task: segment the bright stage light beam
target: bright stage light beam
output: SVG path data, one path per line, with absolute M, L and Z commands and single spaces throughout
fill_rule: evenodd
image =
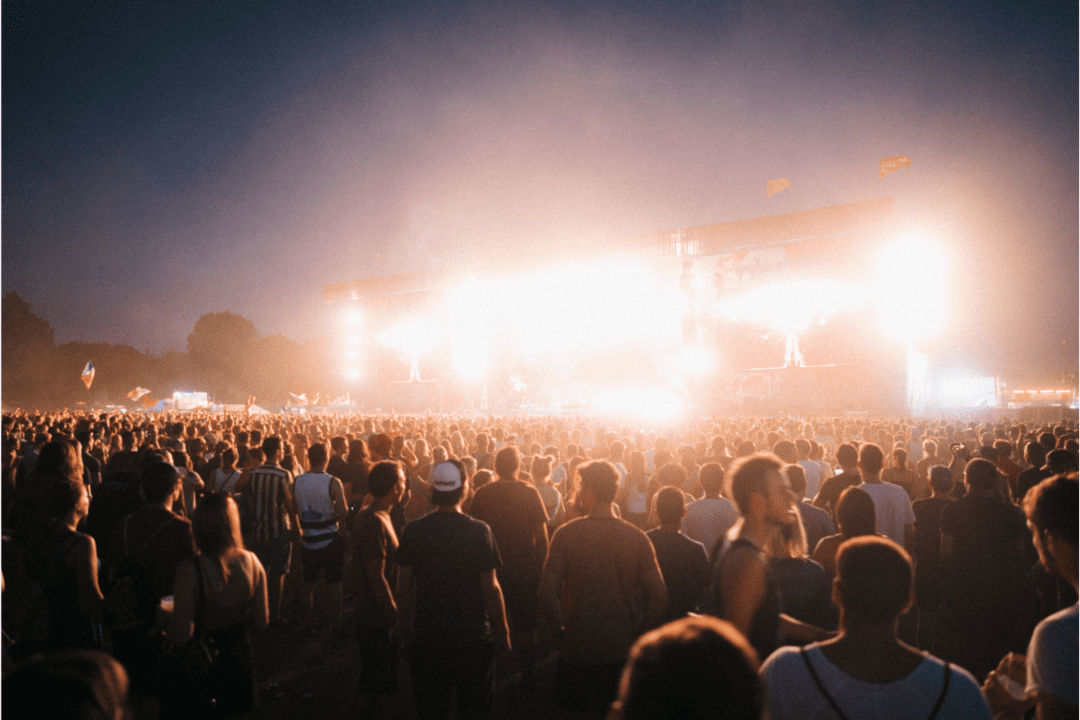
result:
M 942 329 L 946 320 L 945 296 L 947 260 L 941 247 L 921 237 L 891 246 L 882 256 L 878 265 L 878 281 L 871 290 L 873 296 L 877 296 L 880 320 L 889 333 L 908 344 L 916 344 L 931 338 Z

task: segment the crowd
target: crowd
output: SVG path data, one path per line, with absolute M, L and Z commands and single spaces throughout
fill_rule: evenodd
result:
M 399 653 L 408 671 L 412 710 L 419 718 L 491 717 L 496 673 L 510 674 L 522 693 L 545 694 L 564 717 L 683 718 L 1077 717 L 1077 433 L 1074 421 L 1032 428 L 1013 421 L 955 423 L 895 418 L 693 418 L 650 426 L 619 417 L 353 414 L 233 415 L 195 412 L 157 415 L 67 413 L 3 415 L 3 513 L 6 592 L 17 597 L 18 619 L 5 618 L 4 706 L 53 682 L 74 717 L 256 716 L 259 697 L 251 640 L 270 625 L 295 627 L 304 637 L 356 639 L 360 717 L 389 717 L 400 692 Z M 547 650 L 557 653 L 552 678 L 538 670 Z

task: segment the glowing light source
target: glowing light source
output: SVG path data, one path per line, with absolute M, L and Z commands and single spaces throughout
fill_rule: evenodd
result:
M 357 368 L 348 368 L 345 373 L 345 375 L 348 379 L 353 380 L 359 379 L 360 375 L 360 370 Z
M 891 246 L 881 257 L 878 267 L 878 277 L 872 293 L 877 298 L 880 317 L 886 329 L 897 338 L 909 343 L 917 343 L 930 338 L 942 328 L 945 321 L 945 284 L 946 260 L 942 248 L 920 237 Z
M 359 310 L 353 309 L 349 309 L 343 313 L 343 322 L 346 327 L 353 328 L 360 326 L 363 322 L 364 318 L 363 314 Z
M 703 347 L 695 345 L 684 349 L 680 352 L 679 361 L 679 365 L 682 372 L 689 375 L 698 376 L 705 374 L 712 366 L 714 362 L 712 354 Z

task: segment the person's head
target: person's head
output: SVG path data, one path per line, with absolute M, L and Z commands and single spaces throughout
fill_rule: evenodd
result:
M 325 443 L 320 442 L 316 442 L 307 449 L 307 456 L 309 464 L 313 469 L 318 468 L 325 468 L 328 461 L 328 451 Z M 344 445 L 341 450 L 336 450 L 336 452 L 342 452 Z
M 775 443 L 772 447 L 773 454 L 780 458 L 785 464 L 794 464 L 798 462 L 798 451 L 795 443 L 788 440 L 782 440 Z
M 790 508 L 790 499 L 786 497 L 786 487 L 781 477 L 782 464 L 776 456 L 769 454 L 755 454 L 737 460 L 732 464 L 729 474 L 729 496 L 735 503 L 743 517 L 749 516 L 754 509 L 754 504 L 758 502 L 762 503 L 761 507 L 764 512 L 775 505 L 779 508 L 780 495 L 786 501 L 786 505 Z
M 661 523 L 665 525 L 679 524 L 686 513 L 685 506 L 685 498 L 683 492 L 677 487 L 668 485 L 661 488 L 657 493 L 655 500 L 656 513 Z
M 554 460 L 551 456 L 543 455 L 535 456 L 532 463 L 531 472 L 534 482 L 544 482 L 550 477 Z
M 404 491 L 405 483 L 405 475 L 400 463 L 393 461 L 381 461 L 373 466 L 369 472 L 368 479 L 369 490 L 374 499 L 383 498 L 395 492 L 399 496 Z
M 892 626 L 912 602 L 912 564 L 909 554 L 892 540 L 873 534 L 846 540 L 840 547 L 837 557 L 837 576 L 834 582 L 834 601 L 841 609 L 845 629 L 861 623 L 878 626 Z
M 583 495 L 590 493 L 597 506 L 608 504 L 614 501 L 618 489 L 619 477 L 618 471 L 610 462 L 601 460 L 589 462 L 579 466 L 577 470 L 580 480 L 580 489 Z
M 898 447 L 893 449 L 892 454 L 893 467 L 902 469 L 906 467 L 908 456 L 907 450 Z
M 1074 473 L 1068 476 L 1059 475 L 1046 479 L 1028 491 L 1023 500 L 1023 506 L 1040 560 L 1046 569 L 1052 573 L 1064 574 L 1065 568 L 1059 567 L 1060 559 L 1071 555 L 1074 572 L 1076 565 L 1078 528 L 1080 524 L 1078 517 L 1078 476 Z
M 853 470 L 857 467 L 859 452 L 855 446 L 849 443 L 843 443 L 837 447 L 835 455 L 837 461 L 841 468 L 848 471 Z
M 795 442 L 799 459 L 808 459 L 812 448 L 810 441 L 805 438 L 798 438 Z
M 864 478 L 876 478 L 881 472 L 884 461 L 884 455 L 881 447 L 873 443 L 864 443 L 859 447 L 858 467 L 861 473 Z
M 348 439 L 344 436 L 339 435 L 333 437 L 330 442 L 330 447 L 333 452 L 338 455 L 345 455 L 348 447 Z
M 86 487 L 81 479 L 72 479 L 66 476 L 48 475 L 45 478 L 44 508 L 48 517 L 61 522 L 73 516 L 77 519 L 87 516 L 89 509 L 89 498 Z
M 221 453 L 221 465 L 222 469 L 227 470 L 235 469 L 237 458 L 237 452 L 231 447 L 226 447 Z
M 995 485 L 997 471 L 993 463 L 983 458 L 974 458 L 965 466 L 965 483 L 969 491 L 984 492 L 993 490 Z
M 63 437 L 59 437 L 46 443 L 41 447 L 38 460 L 33 471 L 37 474 L 52 476 L 63 476 L 75 480 L 81 480 L 83 469 L 81 454 L 76 444 L 72 441 Z
M 470 480 L 470 486 L 474 491 L 490 483 L 494 480 L 494 476 L 493 471 L 486 469 L 480 469 L 473 474 Z
M 158 462 L 148 465 L 142 474 L 141 484 L 143 496 L 147 504 L 158 505 L 164 502 L 175 494 L 181 485 L 181 477 L 173 465 L 163 462 Z
M 718 717 L 733 720 L 761 720 L 765 706 L 765 690 L 757 671 L 759 665 L 756 653 L 743 636 L 728 622 L 708 616 L 690 616 L 667 624 L 642 636 L 631 649 L 621 680 L 617 699 L 612 707 L 611 720 L 710 720 Z
M 198 504 L 192 518 L 192 530 L 196 544 L 201 554 L 221 560 L 233 550 L 243 549 L 238 508 L 235 502 L 228 493 L 207 493 Z
M 722 466 L 716 462 L 710 462 L 702 466 L 699 472 L 699 482 L 706 495 L 710 497 L 715 497 L 721 494 L 724 478 L 724 474 Z
M 805 469 L 801 466 L 797 464 L 788 464 L 783 467 L 782 471 L 797 499 L 803 500 L 806 492 L 807 484 Z
M 449 507 L 456 506 L 461 500 L 464 495 L 467 478 L 466 470 L 461 462 L 455 459 L 441 461 L 432 468 L 432 481 L 431 504 L 440 507 Z
M 844 490 L 839 497 L 836 509 L 837 522 L 841 533 L 845 538 L 850 538 L 865 535 L 873 535 L 876 531 L 876 510 L 872 497 L 860 487 L 854 486 Z
M 392 450 L 393 442 L 392 438 L 383 432 L 372 436 L 369 442 L 369 449 L 373 457 L 379 460 L 388 459 Z
M 499 450 L 496 455 L 495 462 L 495 473 L 501 479 L 511 479 L 515 478 L 520 464 L 520 456 L 517 447 L 513 445 L 509 445 Z
M 670 462 L 660 467 L 657 471 L 657 482 L 661 485 L 669 485 L 681 488 L 685 488 L 687 484 L 688 474 L 684 467 L 673 462 Z
M 4 707 L 32 709 L 34 714 L 46 718 L 76 718 L 80 720 L 121 720 L 126 717 L 126 706 L 128 690 L 128 677 L 122 666 L 108 654 L 97 650 L 65 650 L 55 653 L 34 656 L 3 677 Z
M 924 455 L 931 458 L 936 456 L 938 447 L 936 442 L 931 439 L 925 439 L 922 444 Z
M 951 492 L 954 486 L 954 480 L 950 468 L 943 465 L 935 465 L 930 469 L 929 476 L 929 483 L 934 493 L 941 495 L 947 494 Z
M 348 446 L 348 454 L 347 461 L 349 464 L 362 465 L 366 463 L 368 456 L 367 443 L 362 439 L 358 438 L 349 441 Z
M 272 435 L 263 440 L 260 447 L 263 451 L 267 462 L 276 462 L 281 459 L 282 442 L 280 436 Z
M 1051 450 L 1046 454 L 1045 465 L 1045 469 L 1055 474 L 1061 474 L 1077 471 L 1077 456 L 1068 450 L 1059 448 Z

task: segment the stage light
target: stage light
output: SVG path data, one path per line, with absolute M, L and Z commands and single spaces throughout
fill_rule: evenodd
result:
M 685 374 L 695 376 L 700 376 L 705 374 L 711 369 L 714 364 L 714 359 L 711 353 L 703 347 L 697 345 L 685 348 L 679 353 L 679 364 L 681 371 Z
M 353 380 L 359 379 L 360 375 L 360 370 L 357 368 L 348 368 L 345 373 L 346 378 Z
M 925 238 L 917 237 L 891 246 L 881 257 L 878 266 L 877 282 L 868 290 L 877 300 L 880 318 L 887 331 L 895 337 L 909 344 L 915 344 L 933 337 L 943 326 L 946 318 L 945 287 L 947 260 L 941 248 Z
M 666 420 L 675 417 L 683 407 L 682 400 L 670 392 L 626 389 L 624 390 L 603 392 L 593 397 L 592 406 L 602 411 L 658 420 Z
M 833 280 L 804 280 L 755 287 L 741 294 L 724 299 L 717 304 L 717 311 L 730 320 L 762 323 L 787 333 L 800 333 L 815 323 L 822 324 L 830 317 L 857 304 L 858 292 Z
M 357 333 L 351 332 L 344 335 L 344 340 L 347 345 L 359 345 L 361 341 L 361 336 Z
M 346 360 L 350 361 L 354 361 L 358 359 L 360 355 L 359 350 L 354 349 L 350 349 L 345 351 L 344 356 Z
M 354 309 L 349 309 L 344 312 L 343 317 L 343 322 L 346 327 L 353 328 L 357 327 L 362 324 L 364 318 L 362 313 L 358 310 Z

